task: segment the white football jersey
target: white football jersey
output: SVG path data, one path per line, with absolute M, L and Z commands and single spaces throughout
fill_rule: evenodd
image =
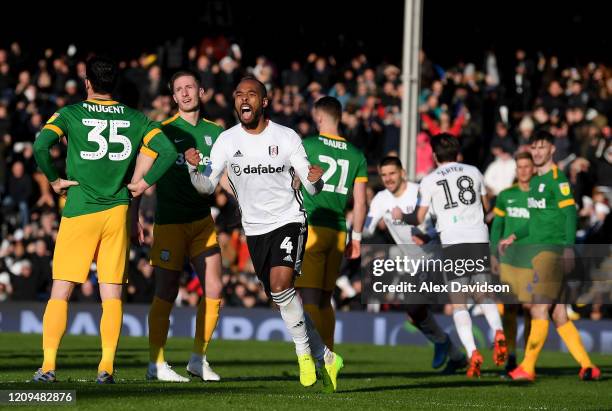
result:
M 249 236 L 264 234 L 289 223 L 297 222 L 302 224 L 306 222 L 306 214 L 302 204 L 302 197 L 300 191 L 293 188 L 293 176 L 297 175 L 307 189 L 313 186 L 307 180 L 310 165 L 299 135 L 291 129 L 269 121 L 266 127 L 260 134 L 249 134 L 239 124 L 221 133 L 212 148 L 210 156 L 210 163 L 204 173 L 216 185 L 224 170 L 227 170 L 229 182 L 240 207 L 245 234 Z
M 483 176 L 477 168 L 470 165 L 454 162 L 450 162 L 442 165 L 421 180 L 420 187 L 420 201 L 422 206 L 429 206 L 429 211 L 436 217 L 436 227 L 439 233 L 443 245 L 466 243 L 487 243 L 489 240 L 487 227 L 484 221 L 484 214 L 481 196 L 486 194 Z
M 408 214 L 413 212 L 416 208 L 418 204 L 419 188 L 418 184 L 407 182 L 407 188 L 401 196 L 397 197 L 387 189 L 378 192 L 374 197 L 371 202 L 369 210 L 364 226 L 364 232 L 369 235 L 373 234 L 379 221 L 383 219 L 390 234 L 396 244 L 414 244 L 412 239 L 413 233 L 420 231 L 413 226 L 402 223 L 398 224 L 394 222 L 391 212 L 395 207 L 399 207 L 403 213 Z

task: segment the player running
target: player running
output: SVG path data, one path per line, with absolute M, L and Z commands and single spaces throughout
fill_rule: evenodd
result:
M 393 221 L 392 214 L 393 210 L 397 208 L 402 213 L 408 214 L 414 211 L 419 203 L 419 185 L 406 179 L 406 173 L 399 158 L 395 157 L 385 157 L 380 161 L 378 169 L 379 175 L 386 190 L 379 191 L 374 197 L 371 202 L 364 229 L 364 235 L 372 235 L 382 219 L 395 244 L 410 244 L 419 246 L 428 242 L 436 235 L 435 228 L 431 226 L 431 218 L 426 221 L 429 225 L 424 233 L 419 228 L 406 224 L 398 224 L 397 220 Z M 453 373 L 458 369 L 464 368 L 467 364 L 465 355 L 458 350 L 449 337 L 438 325 L 428 305 L 424 304 L 407 304 L 407 312 L 414 324 L 434 346 L 434 357 L 431 365 L 435 369 L 442 367 L 450 355 L 450 359 L 443 373 Z
M 314 105 L 314 119 L 320 134 L 303 140 L 303 144 L 311 164 L 319 164 L 327 170 L 322 177 L 325 183 L 320 194 L 312 195 L 302 188 L 308 221 L 308 232 L 302 272 L 295 282 L 303 301 L 304 309 L 309 315 L 327 347 L 332 350 L 334 345 L 335 313 L 331 301 L 340 269 L 343 253 L 351 260 L 360 257 L 360 244 L 366 209 L 367 166 L 365 157 L 362 152 L 339 135 L 338 128 L 342 113 L 341 103 L 333 97 L 325 96 L 316 101 Z M 351 190 L 354 202 L 351 240 L 347 245 L 345 209 Z
M 86 281 L 92 261 L 96 261 L 102 302 L 102 314 L 100 325 L 102 356 L 98 369 L 97 383 L 113 383 L 113 364 L 122 322 L 122 285 L 126 282 L 129 244 L 128 215 L 129 191 L 126 185 L 138 150 L 141 145 L 147 150 L 157 153 L 157 159 L 149 172 L 132 186 L 135 193 L 142 192 L 160 178 L 176 159 L 176 150 L 156 125 L 141 113 L 111 99 L 111 93 L 117 81 L 117 66 L 113 61 L 100 57 L 93 57 L 87 61 L 85 85 L 88 100 L 63 108 L 53 115 L 43 128 L 34 145 L 35 159 L 55 192 L 67 198 L 57 238 L 53 259 L 53 281 L 51 293 L 43 319 L 43 344 L 44 358 L 42 366 L 32 379 L 39 382 L 52 382 L 56 380 L 56 358 L 61 339 L 66 329 L 69 300 L 75 285 Z M 61 178 L 53 165 L 49 150 L 63 135 L 68 137 L 67 180 Z
M 577 212 L 569 181 L 565 175 L 553 162 L 555 137 L 547 131 L 541 130 L 532 136 L 530 149 L 538 174 L 531 179 L 528 201 L 530 219 L 528 224 L 520 228 L 499 243 L 500 254 L 504 254 L 505 250 L 516 241 L 526 238 L 530 245 L 531 261 L 534 280 L 537 274 L 537 282 L 533 281 L 533 303 L 530 308 L 531 318 L 531 327 L 524 358 L 520 365 L 509 374 L 513 380 L 535 380 L 535 365 L 548 333 L 550 312 L 557 331 L 571 354 L 581 366 L 579 377 L 583 380 L 598 380 L 602 373 L 592 362 L 582 343 L 579 333 L 574 324 L 568 318 L 565 304 L 554 304 L 564 291 L 562 287 L 564 273 L 573 270 L 573 245 L 575 241 Z
M 483 176 L 476 167 L 457 162 L 460 147 L 456 138 L 446 133 L 441 133 L 432 138 L 431 143 L 437 168 L 423 179 L 420 184 L 420 203 L 417 211 L 411 214 L 404 214 L 398 210 L 394 210 L 393 219 L 402 219 L 409 224 L 416 225 L 422 223 L 431 207 L 432 213 L 436 218 L 436 226 L 440 235 L 445 259 L 466 259 L 488 261 L 489 248 L 488 243 L 489 239 L 487 226 L 484 221 L 484 208 L 488 207 Z M 460 339 L 470 358 L 470 363 L 466 373 L 467 377 L 479 377 L 483 358 L 476 347 L 472 327 L 472 321 L 465 302 L 455 299 L 453 318 Z M 506 361 L 507 348 L 500 315 L 494 302 L 482 299 L 479 302 L 490 328 L 494 333 L 494 347 L 493 358 L 496 365 L 501 365 Z
M 180 273 L 187 258 L 197 274 L 204 289 L 204 296 L 198 305 L 195 334 L 191 357 L 187 366 L 187 372 L 206 381 L 219 381 L 220 377 L 212 369 L 207 361 L 206 352 L 219 318 L 222 288 L 221 275 L 221 260 L 215 227 L 211 214 L 212 197 L 199 194 L 191 184 L 188 168 L 183 153 L 190 148 L 197 148 L 201 157 L 198 169 L 202 170 L 208 163 L 211 149 L 223 127 L 200 117 L 200 99 L 205 95 L 196 75 L 187 71 L 179 71 L 172 76 L 169 87 L 179 112 L 161 124 L 161 129 L 174 144 L 178 153 L 175 163 L 157 183 L 156 193 L 157 197 L 153 245 L 150 253 L 151 263 L 155 268 L 155 295 L 148 316 L 150 356 L 146 379 L 177 382 L 186 382 L 190 380 L 175 372 L 164 359 L 164 352 L 170 321 L 170 314 L 178 293 Z M 156 155 L 143 147 L 134 176 L 136 180 L 149 169 Z
M 194 167 L 199 163 L 199 153 L 194 148 L 186 151 L 186 158 L 190 165 L 191 182 L 201 194 L 212 194 L 223 172 L 227 169 L 228 179 L 240 207 L 249 250 L 256 272 L 267 293 L 278 306 L 288 331 L 294 341 L 300 370 L 300 383 L 307 387 L 316 384 L 316 360 L 323 378 L 325 391 L 332 392 L 336 389 L 337 374 L 343 365 L 342 358 L 328 349 L 323 343 L 317 331 L 304 313 L 302 303 L 293 286 L 295 276 L 300 274 L 307 233 L 306 217 L 300 192 L 294 186 L 293 178 L 297 176 L 306 190 L 313 195 L 323 189 L 322 169 L 309 163 L 300 138 L 293 130 L 279 125 L 265 118 L 263 112 L 268 103 L 265 85 L 253 77 L 245 77 L 239 83 L 234 93 L 234 107 L 241 123 L 220 134 L 212 149 L 210 162 L 203 174 Z

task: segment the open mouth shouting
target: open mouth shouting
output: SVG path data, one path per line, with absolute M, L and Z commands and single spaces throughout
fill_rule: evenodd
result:
M 242 120 L 246 122 L 250 122 L 253 118 L 254 114 L 253 109 L 249 104 L 242 104 L 240 107 L 240 114 L 242 118 Z

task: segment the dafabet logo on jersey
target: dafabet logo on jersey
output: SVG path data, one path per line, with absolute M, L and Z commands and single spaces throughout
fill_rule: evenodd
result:
M 285 170 L 285 165 L 276 167 L 272 165 L 266 165 L 258 164 L 257 166 L 253 166 L 247 165 L 243 168 L 238 164 L 233 163 L 229 166 L 233 169 L 232 170 L 236 176 L 240 176 L 242 173 L 246 174 L 250 174 L 259 175 L 264 174 L 283 173 Z

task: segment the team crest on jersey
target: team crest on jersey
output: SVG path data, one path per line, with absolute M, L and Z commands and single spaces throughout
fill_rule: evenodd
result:
M 54 122 L 60 115 L 60 113 L 58 112 L 56 112 L 48 119 L 47 124 L 50 124 Z
M 538 188 L 538 192 L 542 193 L 543 191 L 544 193 L 545 185 L 544 183 L 543 183 L 541 183 Z
M 562 195 L 567 196 L 570 194 L 570 187 L 568 182 L 564 182 L 559 184 L 560 191 Z
M 269 155 L 272 157 L 276 157 L 279 153 L 279 149 L 277 145 L 273 145 L 269 146 Z
M 204 136 L 205 143 L 209 146 L 212 146 L 212 137 L 207 135 L 208 136 Z
M 170 259 L 170 251 L 168 250 L 162 250 L 160 253 L 160 259 L 165 262 L 168 262 Z

